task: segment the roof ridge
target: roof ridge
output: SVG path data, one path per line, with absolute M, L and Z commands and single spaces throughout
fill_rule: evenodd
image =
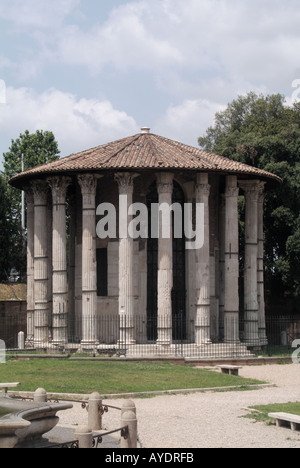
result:
M 127 139 L 131 140 L 129 141 L 120 149 L 119 149 L 112 154 L 108 155 L 103 161 L 102 164 L 104 164 L 108 162 L 110 160 L 116 157 L 119 153 L 124 151 L 127 147 L 136 141 L 140 135 L 141 134 L 136 134 L 131 137 L 127 137 L 123 139 L 117 140 L 114 142 L 113 143 L 117 143 L 122 141 L 123 140 L 129 140 Z M 103 147 L 107 146 L 112 143 L 108 143 L 109 144 L 102 145 Z
M 149 146 L 152 148 L 152 152 L 153 156 L 155 159 L 159 167 L 160 166 L 163 162 L 161 158 L 158 153 L 159 153 L 156 143 L 155 138 L 147 138 Z M 151 134 L 150 135 L 155 137 L 157 135 Z
M 209 155 L 209 153 L 206 153 L 195 147 L 193 147 L 177 141 L 174 141 L 165 137 L 154 135 L 160 139 L 162 139 L 169 145 L 177 149 L 179 146 L 181 150 L 181 151 L 185 153 L 187 152 L 192 156 L 193 160 L 197 161 L 198 162 L 200 157 L 199 153 L 198 157 L 196 156 L 195 151 L 200 153 L 201 152 L 201 156 L 205 155 L 205 159 L 208 166 L 208 168 L 215 169 L 215 166 L 210 162 L 206 156 L 206 154 Z

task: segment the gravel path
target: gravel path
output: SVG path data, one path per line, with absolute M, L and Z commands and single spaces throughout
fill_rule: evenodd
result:
M 137 408 L 139 433 L 140 442 L 144 448 L 300 448 L 300 432 L 294 433 L 288 429 L 269 426 L 263 423 L 254 423 L 253 420 L 244 418 L 250 406 L 274 403 L 283 403 L 300 401 L 300 365 L 272 365 L 262 366 L 244 367 L 240 372 L 241 376 L 262 380 L 276 384 L 276 387 L 256 390 L 235 392 L 215 392 L 170 396 L 162 396 L 146 399 L 134 399 Z M 73 431 L 76 424 L 87 424 L 87 413 L 81 409 L 79 405 L 74 405 L 73 409 L 62 413 L 58 430 L 62 430 L 72 438 Z M 111 410 L 104 417 L 105 428 L 110 429 L 118 427 L 120 423 L 118 411 Z M 122 406 L 124 400 L 112 400 L 105 403 L 117 406 Z M 111 437 L 106 440 L 106 446 L 115 447 L 116 440 Z

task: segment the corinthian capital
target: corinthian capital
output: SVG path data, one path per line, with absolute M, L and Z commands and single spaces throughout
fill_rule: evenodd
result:
M 173 192 L 173 184 L 174 174 L 170 173 L 158 173 L 156 177 L 157 177 L 157 188 L 158 194 L 165 194 L 163 193 L 172 194 Z
M 238 197 L 239 193 L 239 187 L 233 186 L 229 186 L 226 188 L 225 195 L 227 197 Z
M 247 180 L 248 181 L 241 181 L 240 180 L 239 185 L 245 193 L 245 197 L 250 199 L 255 202 L 258 202 L 259 198 L 264 195 L 263 194 L 265 182 L 259 181 L 260 180 L 255 180 L 251 181 Z
M 196 184 L 196 194 L 198 194 L 198 196 L 204 196 L 202 195 L 209 196 L 210 194 L 211 186 L 208 184 Z
M 26 199 L 27 204 L 33 204 L 34 202 L 34 196 L 32 186 L 29 184 L 23 187 L 25 193 Z
M 196 196 L 197 201 L 198 200 L 203 198 L 201 197 L 209 197 L 210 193 L 211 187 L 208 182 L 209 182 L 209 178 L 207 173 L 198 173 L 197 176 L 195 188 Z
M 264 192 L 265 188 L 266 182 L 260 181 L 259 183 L 258 192 L 259 196 L 258 194 L 258 201 L 259 203 L 263 203 L 264 202 L 265 190 Z
M 93 210 L 95 209 L 96 199 L 97 179 L 100 177 L 93 175 L 95 174 L 82 174 L 77 176 L 78 182 L 81 188 L 82 196 L 83 209 L 87 209 Z
M 119 188 L 119 194 L 122 195 L 128 195 L 133 193 L 134 185 L 134 179 L 140 175 L 138 174 L 125 172 L 127 173 L 116 173 L 115 176 L 115 180 L 117 181 Z
M 87 195 L 91 196 L 96 194 L 97 183 L 97 179 L 95 175 L 93 174 L 81 174 L 77 176 L 78 182 L 81 188 L 82 195 Z
M 237 184 L 237 177 L 235 176 L 227 176 L 226 181 L 226 185 L 225 196 L 228 197 L 238 197 L 239 193 L 239 188 Z
M 47 179 L 49 185 L 52 190 L 53 203 L 55 204 L 60 203 L 65 203 L 67 190 L 68 187 L 71 183 L 71 178 L 67 177 L 63 177 L 57 176 L 56 177 L 52 177 Z
M 35 205 L 47 205 L 48 186 L 47 185 L 44 180 L 38 180 L 31 182 L 31 186 L 34 198 L 34 201 Z

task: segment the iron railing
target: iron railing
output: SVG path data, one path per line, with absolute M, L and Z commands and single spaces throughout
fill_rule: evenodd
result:
M 28 334 L 26 320 L 23 313 L 12 316 L 0 316 L 0 339 L 4 341 L 7 349 L 17 349 L 18 343 L 18 331 L 24 331 L 26 338 L 26 347 L 29 351 L 33 349 L 62 352 L 87 352 L 91 354 L 108 357 L 118 357 L 123 356 L 131 358 L 156 357 L 197 357 L 201 358 L 220 357 L 235 358 L 250 355 L 257 352 L 266 355 L 290 355 L 294 341 L 300 338 L 300 316 L 268 316 L 262 323 L 256 319 L 251 320 L 244 318 L 230 317 L 223 320 L 219 317 L 212 317 L 209 322 L 197 320 L 193 318 L 189 319 L 180 314 L 171 318 L 167 317 L 155 317 L 137 316 L 133 317 L 121 316 L 101 316 L 91 319 L 81 317 L 69 319 L 66 328 L 61 327 L 61 341 L 53 343 L 53 325 L 49 316 L 48 323 L 39 324 L 36 319 L 33 327 L 35 336 Z M 39 340 L 39 333 L 43 333 L 43 339 Z

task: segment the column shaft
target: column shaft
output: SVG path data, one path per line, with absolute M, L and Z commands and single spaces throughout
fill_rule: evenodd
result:
M 225 197 L 225 284 L 225 288 L 224 329 L 224 338 L 227 343 L 239 341 L 239 285 L 238 281 L 239 277 L 239 240 L 238 217 L 238 199 L 239 189 L 237 186 L 237 176 L 228 176 Z
M 75 285 L 76 263 L 76 243 L 77 221 L 77 215 L 76 211 L 77 207 L 76 202 L 76 193 L 72 193 L 69 199 L 70 221 L 69 249 L 68 284 L 68 339 L 73 342 L 76 335 L 75 330 L 75 302 L 76 290 Z
M 82 345 L 89 347 L 93 347 L 98 343 L 97 338 L 96 322 L 97 306 L 97 274 L 96 251 L 96 197 L 97 179 L 93 174 L 78 175 L 78 181 L 81 187 L 82 197 Z
M 172 342 L 172 299 L 173 277 L 173 245 L 172 222 L 172 215 L 170 209 L 167 215 L 159 215 L 162 219 L 159 220 L 158 260 L 158 320 L 157 324 L 158 330 L 158 337 L 157 344 L 162 345 L 170 345 Z M 172 206 L 173 183 L 174 174 L 170 173 L 159 173 L 157 176 L 157 187 L 159 198 L 159 206 L 164 204 L 168 207 Z M 163 225 L 169 226 L 169 237 L 163 238 Z
M 134 247 L 133 240 L 128 231 L 128 226 L 131 219 L 128 214 L 129 207 L 133 204 L 134 179 L 138 175 L 131 173 L 120 173 L 115 175 L 119 188 L 119 276 L 119 306 L 120 332 L 119 343 L 123 346 L 131 344 L 135 344 L 134 307 L 133 280 L 133 251 Z
M 224 340 L 224 326 L 225 320 L 224 316 L 225 304 L 225 231 L 226 227 L 225 218 L 225 203 L 226 205 L 225 195 L 220 195 L 219 208 L 219 243 L 220 247 L 219 254 L 219 328 L 220 338 Z
M 259 346 L 258 319 L 258 286 L 257 282 L 258 260 L 258 195 L 259 181 L 244 181 L 240 183 L 240 187 L 244 190 L 246 206 L 245 225 L 245 257 L 244 280 L 244 300 L 245 342 L 250 346 Z
M 48 246 L 48 233 L 46 228 L 47 224 L 47 186 L 44 181 L 34 181 L 32 185 L 34 196 L 34 284 L 35 311 L 34 318 L 34 346 L 39 347 L 45 346 L 49 341 L 49 313 L 48 290 L 49 283 L 48 280 L 48 255 L 49 251 Z
M 258 202 L 258 295 L 259 317 L 259 337 L 261 346 L 266 346 L 268 343 L 266 332 L 265 307 L 264 279 L 264 220 L 263 222 L 264 214 L 264 182 L 260 182 Z
M 34 197 L 32 189 L 27 187 L 26 192 L 27 214 L 27 342 L 31 344 L 34 336 L 34 315 L 35 309 L 34 286 Z
M 195 340 L 197 345 L 208 344 L 211 342 L 210 329 L 211 325 L 210 320 L 210 266 L 210 239 L 209 216 L 209 204 L 210 186 L 208 183 L 208 174 L 204 173 L 197 174 L 196 195 L 196 203 L 200 203 L 204 205 L 204 244 L 202 248 L 195 251 L 196 263 L 196 310 L 195 333 Z
M 67 326 L 68 328 L 68 300 L 67 296 L 68 292 L 67 279 L 67 265 L 66 234 L 66 196 L 67 188 L 71 181 L 71 179 L 64 177 L 55 177 L 47 179 L 52 190 L 53 210 L 52 247 L 52 266 L 53 284 L 52 288 L 53 300 L 52 322 L 53 336 L 53 344 L 60 345 L 65 345 L 68 341 Z

